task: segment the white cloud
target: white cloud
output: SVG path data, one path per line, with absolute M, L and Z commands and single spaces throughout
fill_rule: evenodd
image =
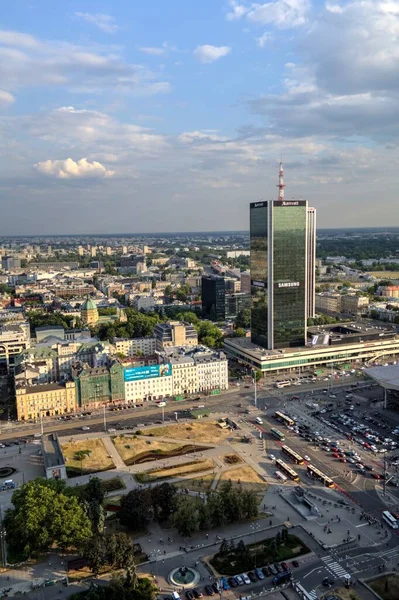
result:
M 44 175 L 53 176 L 59 179 L 90 178 L 101 178 L 112 177 L 115 172 L 111 170 L 107 170 L 105 166 L 99 162 L 95 161 L 90 162 L 85 158 L 75 161 L 68 157 L 66 160 L 50 160 L 39 162 L 34 165 L 37 170 Z
M 31 35 L 8 30 L 0 30 L 0 44 L 13 47 L 14 46 L 25 48 L 34 48 L 40 45 L 39 41 L 32 36 Z
M 60 41 L 41 41 L 27 35 L 1 31 L 0 36 L 0 79 L 2 88 L 10 92 L 20 87 L 61 86 L 68 91 L 99 94 L 106 89 L 111 89 L 116 92 L 132 95 L 152 95 L 169 92 L 170 88 L 168 81 L 159 81 L 157 75 L 143 65 L 125 62 L 117 52 L 118 48 L 98 45 L 78 45 Z
M 261 3 L 252 3 L 249 5 L 241 4 L 237 1 L 231 2 L 232 11 L 227 13 L 227 20 L 237 20 L 244 17 L 249 21 L 261 25 L 273 25 L 282 29 L 297 27 L 302 25 L 306 22 L 308 13 L 311 7 L 311 0 L 276 0 L 273 2 Z
M 257 38 L 256 37 L 257 45 L 261 48 L 263 48 L 274 39 L 274 35 L 269 32 L 265 32 L 263 35 Z
M 200 45 L 194 50 L 194 54 L 197 60 L 202 63 L 211 63 L 227 55 L 231 52 L 231 48 L 228 46 L 226 46 Z
M 0 89 L 0 107 L 2 104 L 5 105 L 10 104 L 14 102 L 15 100 L 14 96 L 10 93 L 6 91 Z
M 81 19 L 95 26 L 102 31 L 106 33 L 111 34 L 115 33 L 121 28 L 115 23 L 115 19 L 111 16 L 106 14 L 98 13 L 95 14 L 91 13 L 79 12 L 75 12 L 74 15 L 76 18 Z
M 237 20 L 244 16 L 247 12 L 248 8 L 241 4 L 236 0 L 230 0 L 230 5 L 231 9 L 229 11 L 226 16 L 227 20 L 234 21 L 232 20 Z
M 146 54 L 151 55 L 157 56 L 162 55 L 166 52 L 166 48 L 164 46 L 162 47 L 139 47 L 139 51 Z

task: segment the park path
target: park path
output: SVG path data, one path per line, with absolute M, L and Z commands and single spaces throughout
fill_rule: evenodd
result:
M 108 453 L 114 462 L 115 466 L 118 470 L 127 471 L 128 469 L 124 462 L 120 456 L 112 441 L 109 436 L 105 436 L 101 439 Z

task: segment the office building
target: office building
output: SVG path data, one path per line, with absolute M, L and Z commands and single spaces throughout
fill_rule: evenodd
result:
M 309 207 L 307 213 L 307 232 L 308 236 L 307 247 L 307 318 L 315 318 L 315 294 L 316 272 L 316 209 L 312 207 Z
M 271 349 L 305 345 L 307 330 L 308 302 L 309 291 L 308 282 L 308 270 L 315 261 L 308 258 L 309 230 L 310 223 L 314 224 L 314 218 L 309 216 L 309 209 L 307 200 L 284 200 L 283 168 L 280 163 L 279 184 L 279 199 L 267 201 L 251 203 L 250 208 L 251 286 L 252 301 L 251 320 L 251 338 L 254 343 L 264 348 Z
M 12 256 L 4 255 L 6 256 L 2 256 L 1 261 L 1 266 L 2 270 L 7 271 L 12 271 L 13 269 L 20 268 L 21 266 L 21 261 L 19 258 Z
M 219 320 L 223 321 L 225 318 L 225 282 L 224 278 L 216 275 L 211 275 L 209 276 L 202 276 L 202 287 L 201 292 L 202 312 L 203 316 L 212 320 Z
M 320 292 L 315 295 L 315 312 L 320 313 L 326 314 L 330 316 L 334 316 L 341 313 L 341 295 L 337 293 L 324 292 Z
M 235 319 L 240 311 L 246 309 L 250 309 L 251 305 L 251 295 L 247 293 L 237 292 L 239 293 L 226 294 L 225 299 L 225 319 Z
M 165 323 L 158 323 L 154 329 L 154 334 L 156 346 L 156 350 L 160 352 L 172 347 L 193 346 L 198 346 L 198 338 L 196 328 L 191 324 L 186 322 L 172 321 Z
M 124 368 L 125 402 L 138 402 L 154 400 L 171 397 L 173 393 L 172 374 L 172 368 L 170 363 L 160 364 L 148 364 L 149 361 L 145 361 L 147 364 L 131 367 Z
M 241 292 L 250 294 L 251 292 L 251 278 L 250 273 L 249 271 L 245 271 L 240 274 L 241 286 Z
M 347 315 L 358 316 L 363 312 L 367 312 L 369 304 L 369 296 L 358 296 L 354 294 L 345 294 L 341 296 L 341 312 Z
M 0 373 L 8 373 L 13 368 L 16 357 L 24 350 L 30 347 L 30 327 L 28 322 L 11 320 L 13 321 L 0 323 Z

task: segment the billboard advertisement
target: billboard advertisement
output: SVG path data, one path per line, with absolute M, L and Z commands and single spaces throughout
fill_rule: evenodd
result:
M 143 379 L 161 377 L 171 376 L 172 372 L 171 363 L 157 365 L 142 366 L 131 368 L 126 368 L 124 371 L 124 382 L 143 380 Z

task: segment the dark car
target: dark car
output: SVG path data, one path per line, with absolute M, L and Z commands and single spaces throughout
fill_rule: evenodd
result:
M 208 596 L 213 596 L 215 592 L 214 591 L 211 585 L 206 585 L 205 588 L 205 590 Z
M 335 583 L 334 579 L 328 577 L 324 577 L 322 581 L 322 585 L 326 587 L 329 587 Z
M 192 591 L 191 590 L 187 590 L 185 591 L 185 595 L 187 599 L 188 600 L 194 600 L 195 597 Z
M 282 571 L 282 569 L 278 563 L 274 563 L 274 566 L 277 572 L 277 573 L 281 573 Z
M 202 598 L 203 596 L 202 592 L 199 590 L 195 588 L 192 590 L 195 597 L 196 598 Z
M 299 562 L 297 560 L 293 560 L 292 562 L 292 566 L 297 568 L 298 566 L 299 568 Z
M 272 573 L 269 567 L 270 566 L 264 566 L 266 567 L 262 567 L 262 569 L 261 569 L 263 573 L 266 577 L 270 576 Z
M 230 587 L 234 588 L 238 585 L 234 577 L 230 577 L 228 578 L 228 582 L 230 586 Z
M 253 581 L 253 583 L 257 582 L 257 578 L 254 572 L 250 571 L 249 573 L 248 571 L 248 576 L 252 583 Z
M 215 581 L 213 584 L 212 582 L 212 588 L 217 595 L 219 592 L 218 586 L 217 585 Z

